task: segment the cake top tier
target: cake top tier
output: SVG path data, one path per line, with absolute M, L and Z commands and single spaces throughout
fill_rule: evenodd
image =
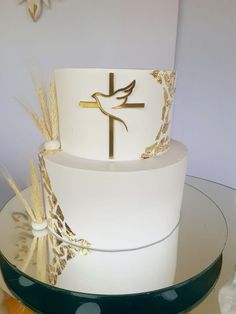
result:
M 147 158 L 164 152 L 168 149 L 170 128 L 170 110 L 175 87 L 175 73 L 170 71 L 153 70 L 81 69 L 57 69 L 55 74 L 58 102 L 60 137 L 62 150 L 70 154 L 90 159 L 103 160 L 133 160 L 141 158 Z

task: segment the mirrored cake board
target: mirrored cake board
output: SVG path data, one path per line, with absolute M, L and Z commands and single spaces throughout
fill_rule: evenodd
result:
M 0 213 L 0 232 L 1 268 L 4 280 L 12 294 L 37 313 L 53 314 L 68 313 L 84 314 L 137 313 L 181 313 L 192 308 L 197 304 L 207 295 L 214 285 L 220 273 L 222 262 L 222 254 L 227 238 L 227 227 L 225 219 L 219 207 L 206 195 L 192 186 L 185 184 L 180 223 L 170 236 L 155 245 L 133 251 L 113 252 L 96 251 L 83 247 L 73 246 L 58 239 L 46 230 L 38 232 L 32 231 L 30 219 L 26 214 L 16 197 L 10 200 Z

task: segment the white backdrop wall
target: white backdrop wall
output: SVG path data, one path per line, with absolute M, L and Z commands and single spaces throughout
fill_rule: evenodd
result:
M 32 71 L 36 80 L 47 77 L 50 71 L 57 67 L 73 66 L 82 67 L 161 68 L 172 68 L 174 63 L 174 51 L 178 4 L 178 0 L 148 0 L 144 1 L 130 0 L 51 0 L 51 10 L 45 8 L 42 16 L 37 23 L 33 23 L 26 13 L 24 5 L 17 5 L 17 0 L 1 0 L 0 5 L 0 96 L 0 161 L 4 163 L 22 187 L 28 185 L 28 163 L 30 156 L 35 156 L 42 139 L 38 131 L 14 98 L 17 98 L 37 108 L 37 102 L 31 78 Z M 180 0 L 179 24 L 177 42 L 176 66 L 178 74 L 176 98 L 172 136 L 186 143 L 189 149 L 189 161 L 188 174 L 202 177 L 236 187 L 236 172 L 235 161 L 236 105 L 234 99 L 236 64 L 236 0 Z M 10 189 L 6 186 L 0 193 L 1 197 L 10 195 Z M 0 184 L 4 180 L 0 176 Z
M 31 72 L 39 85 L 41 78 L 47 78 L 51 70 L 58 67 L 86 67 L 172 69 L 174 65 L 175 47 L 179 0 L 148 0 L 144 1 L 126 0 L 51 0 L 51 10 L 44 8 L 42 17 L 34 24 L 26 12 L 25 3 L 17 6 L 17 0 L 0 0 L 0 7 L 0 70 L 0 148 L 0 160 L 9 170 L 12 175 L 22 187 L 28 185 L 28 161 L 31 156 L 36 156 L 42 138 L 30 119 L 14 98 L 18 98 L 26 104 L 37 108 L 37 102 L 31 78 Z M 10 189 L 5 185 L 4 190 L 0 191 L 0 195 L 5 198 L 9 195 Z M 4 180 L 0 176 L 0 183 Z
M 185 143 L 188 147 L 189 151 L 188 174 L 205 178 L 236 188 L 236 104 L 235 100 L 236 70 L 236 0 L 181 0 L 180 3 L 177 45 L 176 66 L 178 75 L 174 118 L 173 122 L 172 135 Z

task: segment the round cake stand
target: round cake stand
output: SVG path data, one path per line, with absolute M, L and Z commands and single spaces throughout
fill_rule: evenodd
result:
M 24 212 L 17 199 L 13 198 L 3 209 L 0 214 L 0 254 L 1 269 L 5 283 L 13 295 L 27 306 L 37 313 L 52 314 L 70 313 L 81 314 L 160 314 L 183 313 L 190 310 L 203 300 L 212 289 L 220 273 L 222 262 L 222 254 L 227 238 L 227 227 L 225 219 L 219 207 L 206 195 L 192 186 L 186 184 L 184 194 L 180 224 L 168 238 L 159 243 L 139 250 L 123 252 L 98 252 L 69 245 L 57 239 L 51 234 L 46 232 L 32 233 L 29 219 Z

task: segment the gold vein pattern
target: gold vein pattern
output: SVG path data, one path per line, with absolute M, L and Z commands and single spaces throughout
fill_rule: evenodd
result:
M 89 254 L 89 249 L 81 247 L 82 248 L 78 247 L 72 246 L 58 239 L 52 235 L 51 234 L 47 237 L 49 237 L 50 244 L 52 247 L 52 259 L 50 259 L 49 268 L 49 280 L 50 284 L 55 285 L 56 285 L 59 276 L 61 275 L 69 260 L 73 259 L 77 254 L 84 256 L 88 254 Z
M 154 70 L 154 71 L 150 73 L 156 80 L 158 83 L 162 85 L 163 91 L 163 101 L 161 121 L 162 121 L 160 128 L 155 139 L 155 141 L 151 146 L 146 147 L 145 152 L 141 156 L 141 158 L 145 159 L 156 156 L 158 154 L 167 150 L 169 146 L 170 142 L 169 136 L 167 134 L 170 124 L 170 110 L 175 90 L 175 83 L 176 79 L 175 72 L 163 71 L 158 70 Z
M 40 170 L 42 178 L 42 183 L 47 195 L 47 200 L 50 206 L 49 211 L 48 225 L 50 229 L 54 231 L 59 237 L 65 239 L 74 245 L 78 246 L 83 249 L 88 250 L 91 245 L 87 240 L 83 239 L 79 239 L 76 235 L 71 229 L 65 220 L 62 210 L 58 202 L 57 198 L 52 189 L 51 182 L 47 171 L 45 162 L 43 157 L 49 152 L 45 150 L 39 154 L 39 160 Z M 56 153 L 54 151 L 49 153 Z

